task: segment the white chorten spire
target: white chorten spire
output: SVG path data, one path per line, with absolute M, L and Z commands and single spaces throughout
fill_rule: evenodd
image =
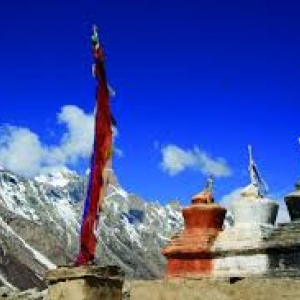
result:
M 248 169 L 251 183 L 247 186 L 245 187 L 241 193 L 242 196 L 248 197 L 261 198 L 265 196 L 267 192 L 268 188 L 267 185 L 260 174 L 254 160 L 252 150 L 252 146 L 250 145 L 248 146 L 249 160 L 249 164 Z

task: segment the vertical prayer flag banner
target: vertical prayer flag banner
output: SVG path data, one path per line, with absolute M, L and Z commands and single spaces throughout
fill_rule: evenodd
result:
M 94 63 L 94 74 L 97 81 L 96 98 L 96 103 L 95 126 L 93 151 L 91 157 L 89 182 L 82 220 L 80 242 L 80 251 L 76 260 L 76 265 L 84 265 L 93 262 L 95 255 L 97 240 L 96 232 L 99 219 L 99 212 L 102 208 L 102 205 L 108 183 L 108 179 L 105 173 L 105 167 L 110 159 L 112 152 L 112 116 L 109 103 L 109 93 L 104 64 L 105 59 L 103 50 L 100 44 L 97 32 L 97 28 L 94 26 L 93 30 L 92 43 Z

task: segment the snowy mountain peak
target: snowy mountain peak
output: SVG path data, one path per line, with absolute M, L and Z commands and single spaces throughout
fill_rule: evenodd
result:
M 39 275 L 46 269 L 52 266 L 45 258 L 57 265 L 62 265 L 73 262 L 78 252 L 78 247 L 81 219 L 88 182 L 87 176 L 80 176 L 69 170 L 50 170 L 32 180 L 19 176 L 8 171 L 0 171 L 0 208 L 1 212 L 0 225 L 0 241 L 11 231 L 16 234 L 7 236 L 7 240 L 10 244 L 4 254 L 0 252 L 0 261 L 6 253 L 13 253 L 13 260 L 25 265 L 34 276 Z M 165 265 L 165 260 L 161 253 L 161 248 L 164 247 L 170 237 L 181 229 L 183 225 L 183 220 L 179 204 L 172 203 L 166 206 L 145 201 L 141 198 L 124 190 L 119 184 L 112 168 L 110 172 L 110 182 L 105 199 L 99 222 L 97 256 L 99 264 L 112 264 L 121 266 L 129 277 L 142 278 L 155 278 L 162 276 Z M 0 269 L 0 285 L 2 276 L 6 276 L 5 270 Z M 17 288 L 22 287 L 16 284 Z M 27 251 L 25 256 L 23 251 Z M 11 277 L 7 277 L 9 282 Z
M 40 175 L 35 177 L 34 180 L 39 183 L 43 184 L 47 184 L 56 187 L 64 187 L 70 183 L 75 181 L 78 180 L 79 176 L 77 173 L 66 168 L 60 168 L 62 169 L 57 169 L 51 170 Z

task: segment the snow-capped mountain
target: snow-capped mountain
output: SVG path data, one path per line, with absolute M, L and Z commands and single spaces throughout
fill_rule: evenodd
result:
M 22 289 L 36 286 L 43 287 L 41 278 L 46 270 L 53 267 L 73 262 L 77 253 L 82 208 L 87 184 L 87 178 L 65 170 L 39 176 L 31 180 L 23 178 L 6 170 L 2 169 L 0 174 L 0 281 L 6 285 L 11 285 Z M 122 267 L 129 277 L 142 278 L 153 278 L 162 276 L 165 264 L 165 258 L 160 254 L 161 249 L 172 235 L 181 230 L 183 223 L 179 203 L 174 202 L 164 206 L 157 203 L 148 202 L 133 194 L 129 193 L 120 187 L 112 170 L 110 185 L 106 196 L 104 210 L 101 214 L 99 228 L 99 240 L 97 254 L 99 264 L 116 264 Z M 10 264 L 14 269 L 22 271 L 11 274 L 6 266 Z M 28 281 L 21 281 L 22 274 L 26 274 Z
M 67 185 L 71 182 L 78 181 L 79 177 L 76 172 L 71 171 L 66 168 L 62 168 L 64 169 L 57 170 L 53 170 L 50 172 L 45 173 L 35 177 L 34 180 L 37 182 L 42 183 L 56 187 L 63 187 Z

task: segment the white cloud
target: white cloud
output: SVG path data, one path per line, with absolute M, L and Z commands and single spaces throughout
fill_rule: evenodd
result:
M 76 162 L 77 159 L 89 157 L 93 141 L 94 117 L 93 113 L 89 114 L 85 114 L 83 110 L 75 106 L 68 105 L 63 107 L 61 111 L 58 115 L 58 121 L 66 126 L 67 131 L 64 134 L 61 141 L 61 144 L 57 147 L 50 149 L 50 153 L 54 154 L 54 159 L 62 160 L 61 163 L 72 162 Z
M 41 139 L 38 135 L 27 128 L 19 127 L 8 125 L 3 126 L 0 131 L 0 165 L 12 171 L 25 176 L 34 176 L 52 169 L 64 168 L 67 164 L 75 166 L 79 159 L 85 159 L 90 157 L 93 142 L 94 124 L 94 113 L 86 113 L 81 109 L 76 106 L 68 105 L 63 107 L 57 116 L 57 123 L 64 125 L 65 130 L 58 144 L 48 144 L 42 143 Z M 118 156 L 122 155 L 121 150 L 117 149 Z M 117 131 L 115 131 L 113 136 L 117 137 Z
M 0 139 L 0 164 L 4 167 L 8 169 L 12 170 L 20 174 L 24 174 L 26 173 L 30 176 L 38 172 L 41 166 L 41 162 L 45 154 L 45 150 L 42 145 L 37 135 L 29 130 L 29 129 L 10 126 L 6 126 L 1 130 Z
M 197 170 L 201 172 L 206 175 L 211 174 L 217 177 L 226 177 L 231 175 L 231 171 L 224 158 L 212 158 L 205 152 L 196 147 L 191 150 L 185 150 L 175 145 L 167 145 L 161 149 L 162 155 L 162 159 L 161 166 L 162 170 L 168 173 L 169 175 L 174 176 L 187 169 Z

